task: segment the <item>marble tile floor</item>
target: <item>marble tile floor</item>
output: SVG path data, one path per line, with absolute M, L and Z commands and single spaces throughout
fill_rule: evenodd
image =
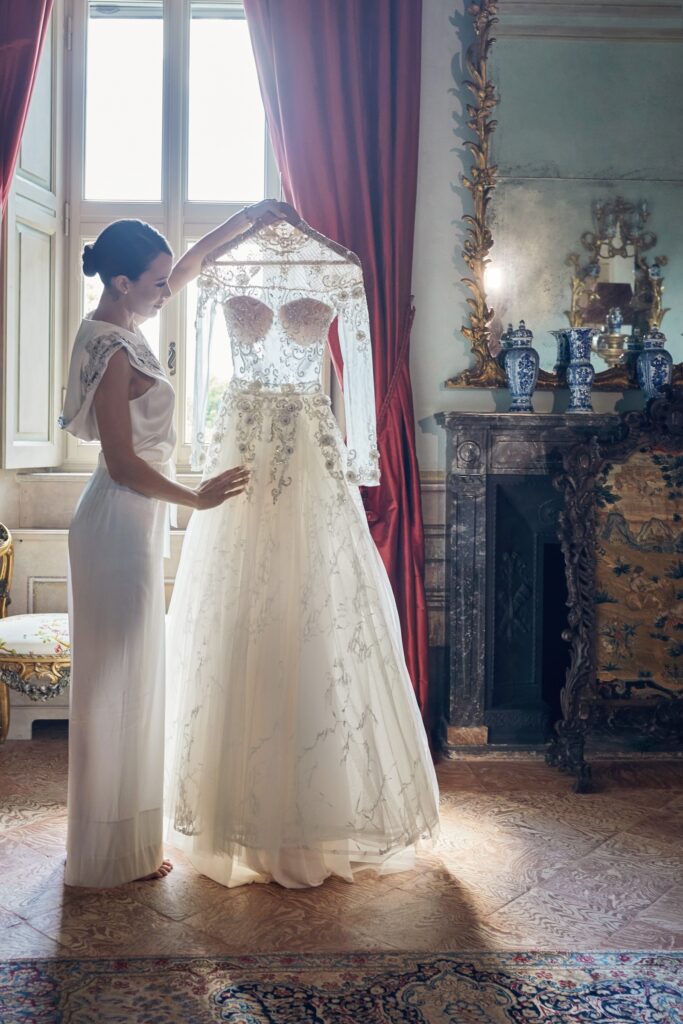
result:
M 107 892 L 63 887 L 67 740 L 51 737 L 26 742 L 14 741 L 0 747 L 0 959 L 56 956 L 217 955 L 295 951 L 642 950 L 683 949 L 683 761 L 601 762 L 595 766 L 596 793 L 575 795 L 570 781 L 537 759 L 446 761 L 437 766 L 442 795 L 442 834 L 435 848 L 419 853 L 416 871 L 379 878 L 365 872 L 353 885 L 330 879 L 319 889 L 288 891 L 274 885 L 256 885 L 227 890 L 198 874 L 178 851 L 169 850 L 176 868 L 167 879 L 151 883 L 133 883 Z

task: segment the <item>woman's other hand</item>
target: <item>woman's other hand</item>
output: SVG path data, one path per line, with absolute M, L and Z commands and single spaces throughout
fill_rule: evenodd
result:
M 194 493 L 196 500 L 194 506 L 197 510 L 205 510 L 216 507 L 228 499 L 236 496 L 244 491 L 249 481 L 249 470 L 243 466 L 237 466 L 204 481 L 196 489 Z

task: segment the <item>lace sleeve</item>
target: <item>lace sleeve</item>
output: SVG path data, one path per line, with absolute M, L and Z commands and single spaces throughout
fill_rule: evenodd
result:
M 338 324 L 341 349 L 344 364 L 343 385 L 348 451 L 347 478 L 360 485 L 375 486 L 379 484 L 379 458 L 376 439 L 376 419 L 371 342 L 367 302 L 361 276 L 348 293 L 342 296 L 338 309 Z
M 204 468 L 208 446 L 205 432 L 209 383 L 210 358 L 214 328 L 217 301 L 212 289 L 204 286 L 200 278 L 200 283 L 195 324 L 196 336 L 195 364 L 194 373 L 191 466 L 193 470 L 200 470 Z

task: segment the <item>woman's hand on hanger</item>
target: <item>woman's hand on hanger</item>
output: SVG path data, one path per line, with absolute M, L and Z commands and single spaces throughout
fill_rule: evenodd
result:
M 278 201 L 273 204 L 277 207 L 278 219 L 284 219 L 295 226 L 301 223 L 302 219 L 301 216 L 293 206 L 283 201 Z
M 257 221 L 266 225 L 284 219 L 290 219 L 289 211 L 293 212 L 296 218 L 295 223 L 301 220 L 292 207 L 272 199 L 265 199 L 237 212 L 220 225 L 205 235 L 188 250 L 177 262 L 173 268 L 168 283 L 172 296 L 200 274 L 202 262 L 207 256 L 245 231 Z

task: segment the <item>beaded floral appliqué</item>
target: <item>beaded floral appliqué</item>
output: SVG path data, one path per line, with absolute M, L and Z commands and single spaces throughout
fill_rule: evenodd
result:
M 134 365 L 155 376 L 163 376 L 163 371 L 159 362 L 146 343 L 126 340 L 116 333 L 109 333 L 90 339 L 84 346 L 88 354 L 88 358 L 81 370 L 81 383 L 86 393 L 99 382 L 114 350 L 122 347 L 126 349 Z

